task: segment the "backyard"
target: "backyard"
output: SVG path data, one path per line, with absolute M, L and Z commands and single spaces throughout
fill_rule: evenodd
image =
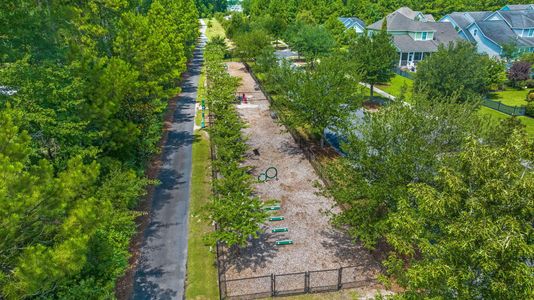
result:
M 412 95 L 413 81 L 410 79 L 401 76 L 397 74 L 396 74 L 389 83 L 380 84 L 376 85 L 377 88 L 386 92 L 396 97 L 400 96 L 403 85 L 404 85 L 405 83 L 407 88 L 405 97 L 407 100 L 411 99 Z
M 495 92 L 490 94 L 489 99 L 500 102 L 503 104 L 510 106 L 524 106 L 527 104 L 526 99 L 529 89 L 518 89 L 507 87 L 503 91 Z
M 508 88 L 503 91 L 492 93 L 490 99 L 496 101 L 500 101 L 504 104 L 512 106 L 519 106 L 526 105 L 526 95 L 529 90 L 519 90 Z M 405 82 L 408 88 L 406 95 L 406 101 L 409 101 L 412 95 L 413 80 L 397 75 L 396 75 L 389 83 L 385 84 L 376 85 L 377 88 L 386 92 L 396 97 L 399 97 L 401 88 Z M 496 123 L 510 116 L 493 109 L 483 106 L 481 106 L 479 114 L 483 116 L 487 116 L 491 121 Z M 534 137 L 534 119 L 526 116 L 521 116 L 517 118 L 526 126 L 526 132 L 530 137 Z

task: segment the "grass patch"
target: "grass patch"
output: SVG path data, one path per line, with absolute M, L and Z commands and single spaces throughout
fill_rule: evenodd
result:
M 205 99 L 207 103 L 206 94 L 206 86 L 205 88 L 206 76 L 205 69 L 203 66 L 201 72 L 199 79 L 199 82 L 197 94 L 197 103 L 201 103 L 201 99 Z M 201 109 L 198 109 L 196 113 L 195 124 L 198 126 L 202 125 L 201 124 L 201 113 L 202 113 Z M 205 116 L 205 121 L 207 125 L 208 114 L 208 110 L 206 105 Z
M 413 82 L 413 80 L 403 77 L 397 74 L 393 77 L 389 83 L 376 85 L 376 87 L 396 97 L 399 97 L 401 93 L 401 89 L 404 84 L 405 82 L 408 88 L 405 96 L 407 100 L 412 98 Z
M 526 99 L 529 89 L 522 89 L 524 90 L 512 88 L 507 87 L 504 91 L 496 92 L 489 94 L 489 98 L 495 101 L 498 101 L 506 105 L 513 106 L 524 106 L 527 104 Z
M 189 228 L 186 294 L 186 299 L 195 299 L 199 300 L 210 299 L 219 299 L 216 260 L 216 255 L 204 242 L 203 238 L 205 234 L 213 230 L 212 226 L 200 217 L 201 209 L 210 201 L 211 191 L 211 168 L 210 145 L 209 137 L 205 131 L 197 130 L 192 148 L 192 170 L 190 200 L 190 214 L 188 224 Z M 197 96 L 197 102 L 200 102 L 202 98 L 205 98 L 206 92 L 204 85 L 206 78 L 205 70 L 202 68 Z M 195 119 L 195 123 L 200 127 L 201 117 L 201 110 L 198 110 Z
M 479 109 L 479 114 L 490 119 L 491 121 L 495 123 L 499 123 L 500 121 L 510 117 L 512 117 L 508 115 L 487 107 L 481 106 L 480 111 Z M 523 116 L 517 118 L 527 127 L 525 129 L 529 137 L 534 138 L 534 119 L 529 117 Z
M 204 19 L 205 22 L 207 26 L 206 33 L 208 40 L 211 40 L 213 37 L 218 36 L 226 37 L 225 31 L 221 24 L 214 18 L 210 19 Z M 208 25 L 211 24 L 211 26 Z
M 364 86 L 360 85 L 359 88 L 359 90 L 360 94 L 364 101 L 370 100 L 370 89 Z M 390 101 L 392 101 L 391 100 L 377 93 L 376 88 L 378 86 L 375 86 L 374 94 L 373 96 L 373 100 L 378 100 L 378 102 L 382 102 L 386 103 Z
M 202 131 L 196 131 L 196 141 L 193 145 L 193 164 L 191 184 L 191 196 L 189 224 L 188 256 L 187 271 L 186 299 L 218 299 L 216 256 L 204 242 L 203 238 L 206 233 L 212 231 L 212 226 L 200 218 L 200 212 L 203 206 L 208 203 L 211 192 L 211 174 L 210 147 L 209 140 L 206 133 Z

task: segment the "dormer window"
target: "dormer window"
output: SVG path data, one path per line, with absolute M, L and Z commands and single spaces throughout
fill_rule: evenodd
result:
M 473 32 L 473 36 L 477 36 L 478 31 L 476 28 Z
M 424 41 L 433 39 L 433 35 L 432 32 L 415 32 L 414 36 L 414 40 L 419 40 Z
M 427 40 L 427 32 L 422 32 L 422 38 L 420 39 L 424 40 Z
M 523 32 L 523 36 L 526 37 L 533 37 L 534 35 L 534 28 L 530 28 L 532 29 L 524 29 Z

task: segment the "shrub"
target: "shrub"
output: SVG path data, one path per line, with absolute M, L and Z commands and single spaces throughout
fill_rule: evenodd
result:
M 534 88 L 534 79 L 529 79 L 525 81 L 525 86 L 528 88 Z
M 514 87 L 519 87 L 523 86 L 524 81 L 530 79 L 531 69 L 531 64 L 528 62 L 522 61 L 518 61 L 513 64 L 508 72 L 507 76 L 510 81 Z
M 526 109 L 525 113 L 527 116 L 534 117 L 534 102 L 530 102 L 526 105 Z

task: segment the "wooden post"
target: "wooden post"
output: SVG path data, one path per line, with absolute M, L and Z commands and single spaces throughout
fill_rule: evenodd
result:
M 304 291 L 305 293 L 309 293 L 310 291 L 310 276 L 309 272 L 305 272 L 304 277 Z
M 342 287 L 342 273 L 343 267 L 341 267 L 340 269 L 339 267 L 338 274 L 338 287 L 337 287 L 339 291 Z
M 271 274 L 271 295 L 273 298 L 276 294 L 276 286 L 275 275 L 273 274 Z

